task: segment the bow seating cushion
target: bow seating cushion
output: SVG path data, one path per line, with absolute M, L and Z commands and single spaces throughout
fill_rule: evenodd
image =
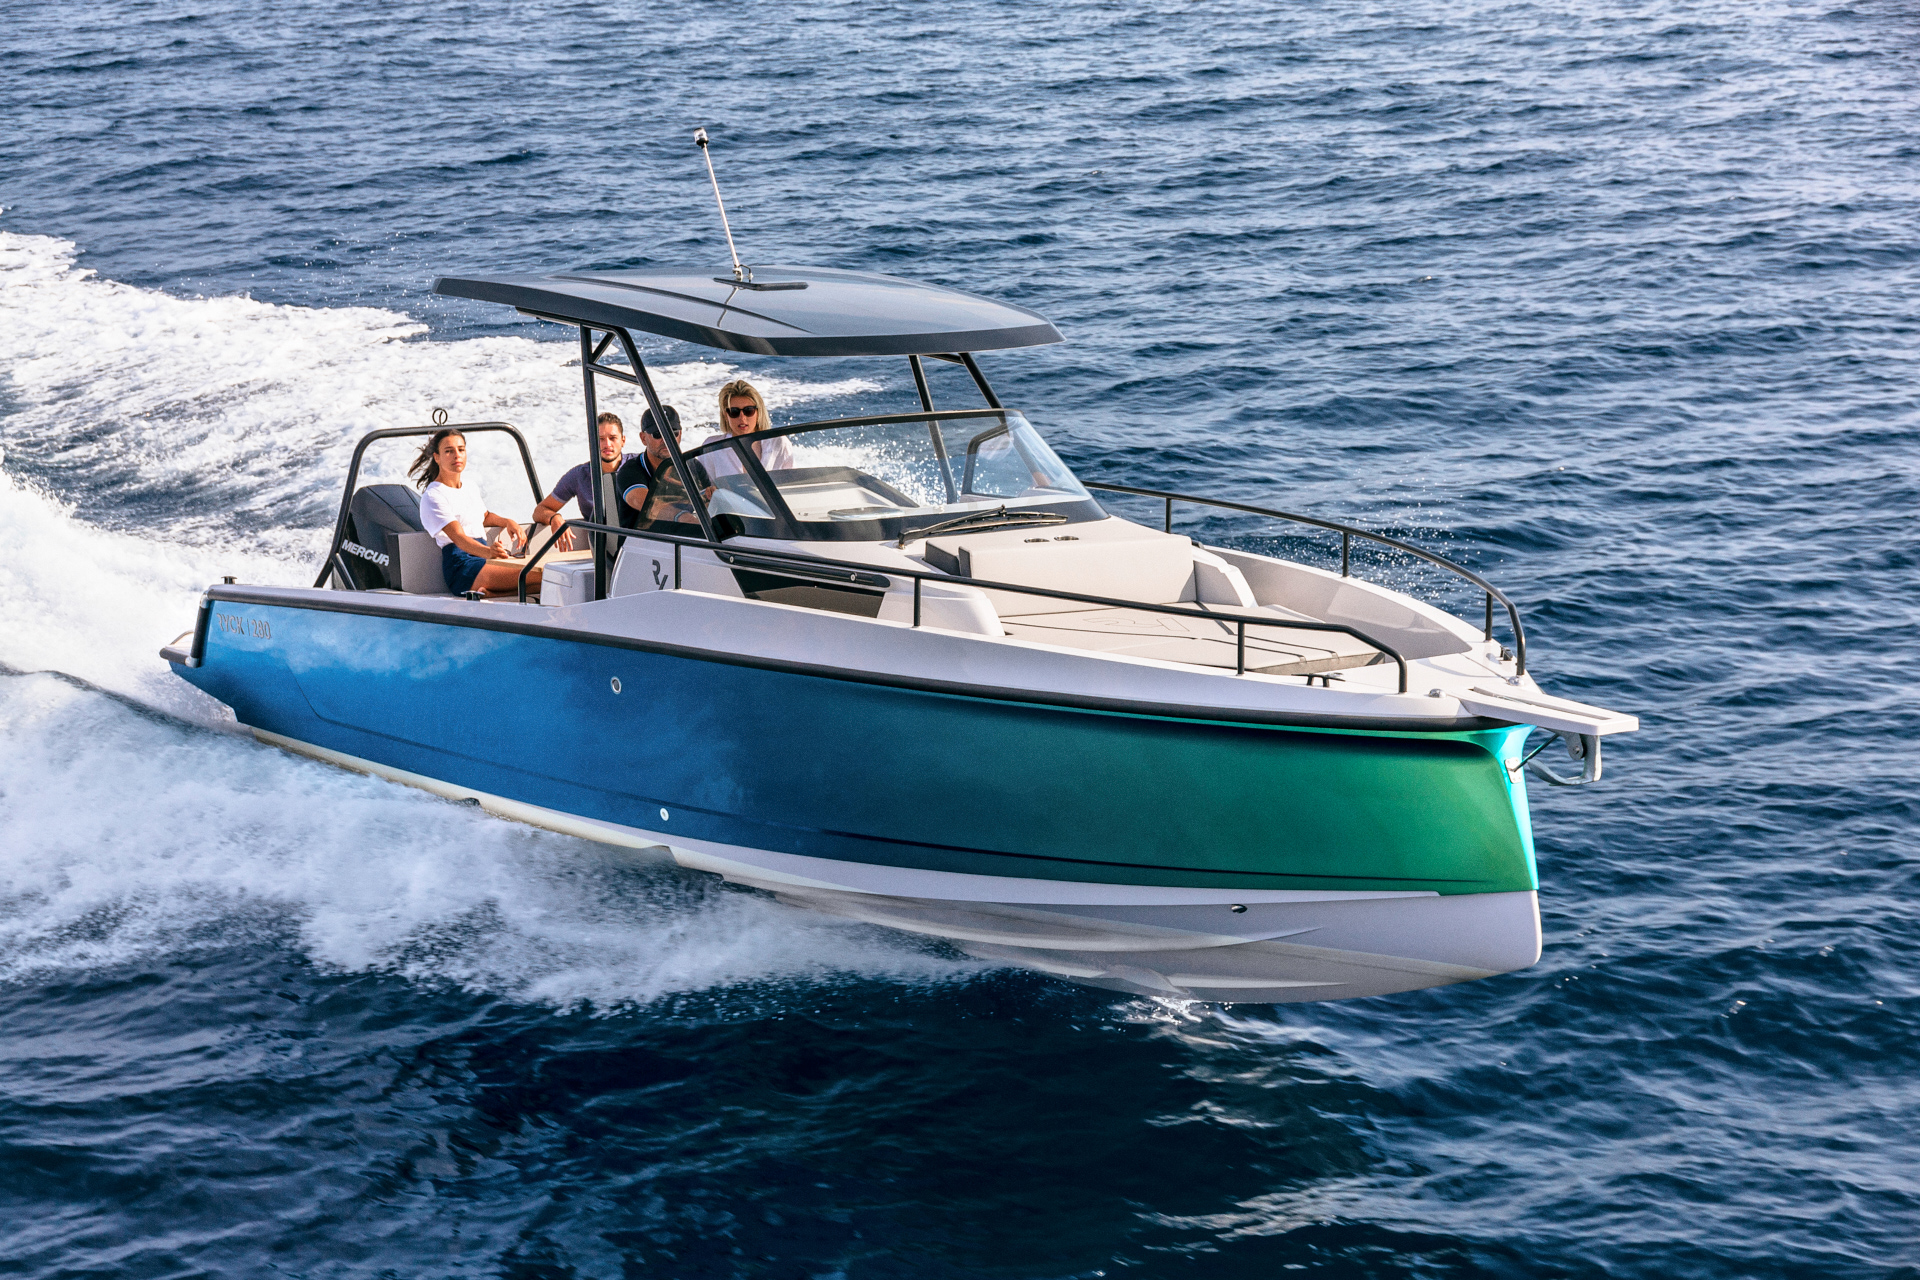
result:
M 1044 526 L 927 539 L 924 556 L 932 566 L 961 576 L 1147 603 L 1173 603 L 1192 598 L 1195 550 L 1190 540 L 1112 518 L 1083 524 Z M 1072 602 L 991 590 L 991 600 L 1002 618 L 1076 608 Z

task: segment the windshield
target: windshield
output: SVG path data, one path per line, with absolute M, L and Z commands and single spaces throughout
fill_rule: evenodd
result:
M 738 517 L 741 531 L 763 535 L 838 540 L 875 540 L 900 537 L 966 516 L 975 529 L 988 524 L 1004 508 L 1011 522 L 1045 513 L 1073 522 L 1103 518 L 1103 511 L 1022 414 L 1010 409 L 950 414 L 891 415 L 807 425 L 736 438 L 719 436 L 688 451 L 701 462 L 713 486 L 708 505 L 714 514 Z M 764 491 L 756 471 L 773 487 L 771 496 Z M 742 456 L 749 444 L 756 449 L 751 463 Z

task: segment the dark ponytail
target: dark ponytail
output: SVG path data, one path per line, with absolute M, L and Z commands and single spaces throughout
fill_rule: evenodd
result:
M 408 469 L 408 473 L 422 489 L 428 484 L 439 479 L 440 471 L 436 456 L 439 445 L 449 437 L 458 436 L 465 440 L 464 433 L 457 428 L 447 427 L 436 431 L 429 439 Z

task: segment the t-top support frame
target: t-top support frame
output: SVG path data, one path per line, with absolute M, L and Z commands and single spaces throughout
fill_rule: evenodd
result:
M 521 308 L 523 314 L 578 329 L 589 462 L 594 479 L 592 523 L 602 526 L 618 525 L 620 496 L 613 491 L 613 479 L 600 465 L 598 439 L 597 375 L 639 386 L 660 432 L 675 471 L 681 478 L 706 542 L 720 542 L 704 495 L 694 483 L 676 435 L 669 428 L 663 406 L 630 333 L 625 327 L 598 324 Z M 607 534 L 597 529 L 592 533 L 595 570 L 594 600 L 606 599 L 614 554 Z M 949 354 L 934 354 L 927 357 L 961 365 L 967 370 L 989 408 L 1003 407 L 970 352 Z M 924 411 L 933 411 L 932 400 L 920 355 L 909 356 L 915 386 Z M 604 357 L 617 341 L 629 367 L 623 369 L 606 363 Z M 935 448 L 942 447 L 936 432 Z
M 639 386 L 686 492 L 706 541 L 716 541 L 715 528 L 703 495 L 694 483 L 654 385 L 629 331 L 622 327 L 596 325 L 556 316 L 539 314 L 538 318 L 575 326 L 579 332 L 584 401 L 590 464 L 594 478 L 594 522 L 601 525 L 618 525 L 620 495 L 613 493 L 613 478 L 600 466 L 596 374 Z M 595 566 L 594 600 L 606 599 L 612 569 L 613 553 L 607 534 L 597 531 L 592 534 Z M 629 366 L 624 369 L 603 362 L 608 350 L 617 340 Z M 595 333 L 602 335 L 596 345 Z

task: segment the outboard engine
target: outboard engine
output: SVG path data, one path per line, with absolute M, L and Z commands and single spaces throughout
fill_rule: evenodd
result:
M 403 484 L 389 483 L 365 486 L 358 490 L 351 501 L 345 537 L 336 563 L 344 566 L 356 591 L 396 587 L 398 550 L 394 540 L 401 534 L 424 531 L 419 514 L 420 497 L 416 491 Z

